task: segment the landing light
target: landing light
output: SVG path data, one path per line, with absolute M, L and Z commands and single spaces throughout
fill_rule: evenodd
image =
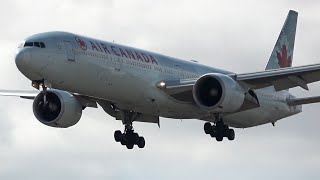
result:
M 40 86 L 39 83 L 32 81 L 32 87 L 33 87 L 39 90 Z
M 162 81 L 163 82 L 159 82 L 158 85 L 158 87 L 161 89 L 165 89 L 166 87 L 166 83 Z

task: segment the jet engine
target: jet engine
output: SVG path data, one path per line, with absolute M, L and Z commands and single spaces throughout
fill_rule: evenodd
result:
M 196 82 L 193 88 L 193 97 L 197 105 L 206 110 L 213 112 L 234 112 L 240 108 L 244 102 L 245 97 L 245 93 L 241 86 L 234 80 L 229 76 L 217 73 L 209 73 L 211 74 L 206 74 L 200 77 Z
M 47 90 L 38 94 L 34 100 L 33 105 L 33 111 L 36 118 L 42 123 L 48 126 L 54 127 L 65 128 L 75 125 L 80 119 L 82 114 L 82 107 L 78 100 L 71 94 L 67 92 L 58 90 Z

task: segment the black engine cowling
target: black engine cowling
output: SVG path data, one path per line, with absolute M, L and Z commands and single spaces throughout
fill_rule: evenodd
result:
M 193 88 L 193 97 L 198 106 L 202 108 L 211 112 L 234 112 L 239 109 L 242 105 L 245 97 L 245 93 L 242 87 L 234 80 L 229 76 L 217 73 L 209 73 L 211 74 L 206 74 L 200 77 L 196 82 Z
M 33 111 L 36 118 L 42 123 L 49 126 L 54 127 L 66 128 L 74 125 L 80 120 L 82 113 L 82 106 L 75 97 L 71 94 L 67 92 L 58 90 L 47 90 L 47 91 L 39 93 L 34 100 L 33 105 Z

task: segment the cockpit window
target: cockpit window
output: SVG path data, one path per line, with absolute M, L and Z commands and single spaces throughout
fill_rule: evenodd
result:
M 24 45 L 24 47 L 32 47 L 33 46 L 33 42 L 26 42 Z
M 40 47 L 40 42 L 34 42 L 34 46 L 39 47 Z
M 41 48 L 45 48 L 46 47 L 44 43 L 42 42 L 40 42 L 40 46 Z
M 24 47 L 34 47 L 45 48 L 46 47 L 44 43 L 42 42 L 25 42 L 23 46 Z

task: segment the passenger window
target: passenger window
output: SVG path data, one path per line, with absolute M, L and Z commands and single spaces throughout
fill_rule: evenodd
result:
M 44 43 L 42 42 L 40 42 L 40 44 L 41 48 L 45 48 L 46 47 Z
M 41 48 L 40 47 L 40 43 L 38 42 L 34 42 L 34 46 Z
M 24 47 L 32 47 L 33 46 L 33 42 L 26 42 L 24 45 Z

